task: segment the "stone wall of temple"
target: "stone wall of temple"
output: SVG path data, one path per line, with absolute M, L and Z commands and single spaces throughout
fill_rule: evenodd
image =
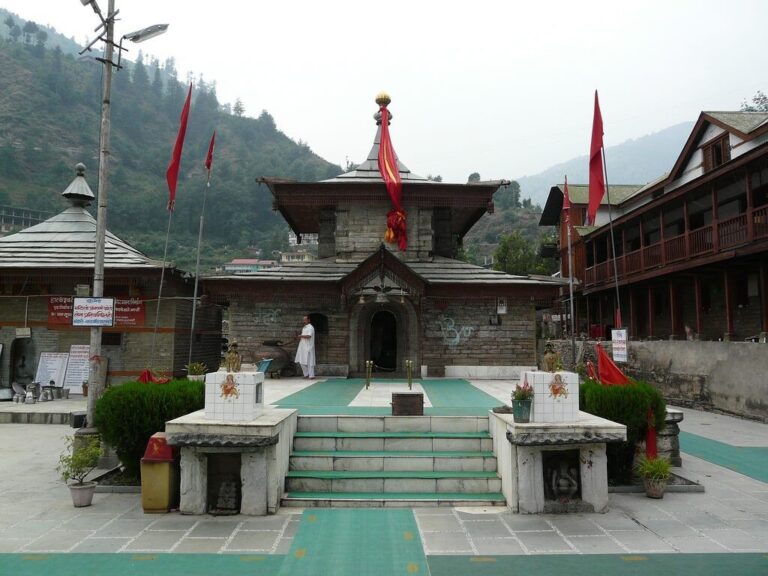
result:
M 467 366 L 526 366 L 535 364 L 535 309 L 530 303 L 509 301 L 507 314 L 496 316 L 496 298 L 480 299 L 461 299 L 428 299 L 422 309 L 422 364 L 427 365 L 429 376 L 441 376 L 446 365 Z

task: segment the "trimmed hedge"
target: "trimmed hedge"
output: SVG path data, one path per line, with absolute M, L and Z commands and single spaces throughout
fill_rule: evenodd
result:
M 204 383 L 185 380 L 176 380 L 165 384 L 146 384 L 138 382 L 130 382 L 107 389 L 104 395 L 97 401 L 95 409 L 95 424 L 104 440 L 113 447 L 129 475 L 139 478 L 140 462 L 150 437 L 155 433 L 165 430 L 165 422 L 204 408 Z
M 657 431 L 663 429 L 666 413 L 666 404 L 660 392 L 647 383 L 640 381 L 621 386 L 606 386 L 587 378 L 580 387 L 580 409 L 584 411 L 627 426 L 627 442 L 607 444 L 609 484 L 623 484 L 631 482 L 633 461 L 636 443 L 645 438 L 648 427 L 648 409 L 652 410 Z

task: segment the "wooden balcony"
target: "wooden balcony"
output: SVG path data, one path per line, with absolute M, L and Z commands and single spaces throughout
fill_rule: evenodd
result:
M 747 213 L 717 222 L 716 226 L 710 225 L 655 243 L 627 253 L 617 258 L 617 268 L 619 277 L 631 277 L 673 263 L 679 263 L 699 256 L 717 253 L 758 240 L 768 238 L 768 206 L 763 206 L 751 211 L 751 216 Z M 585 269 L 585 286 L 589 287 L 614 281 L 613 265 L 610 260 L 596 264 Z

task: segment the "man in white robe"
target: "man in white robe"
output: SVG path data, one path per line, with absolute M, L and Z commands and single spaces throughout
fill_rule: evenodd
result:
M 303 375 L 305 379 L 315 379 L 315 348 L 314 344 L 315 340 L 315 331 L 308 316 L 303 317 L 304 326 L 299 337 L 299 343 L 295 358 L 295 362 L 300 364 L 302 369 Z

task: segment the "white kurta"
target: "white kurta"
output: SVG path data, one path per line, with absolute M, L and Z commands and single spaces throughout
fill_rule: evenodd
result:
M 304 336 L 309 336 L 309 338 L 301 337 L 295 357 L 295 362 L 301 364 L 309 366 L 315 366 L 315 348 L 314 344 L 315 340 L 314 333 L 315 335 L 314 327 L 310 324 L 308 324 L 303 327 L 301 335 Z

